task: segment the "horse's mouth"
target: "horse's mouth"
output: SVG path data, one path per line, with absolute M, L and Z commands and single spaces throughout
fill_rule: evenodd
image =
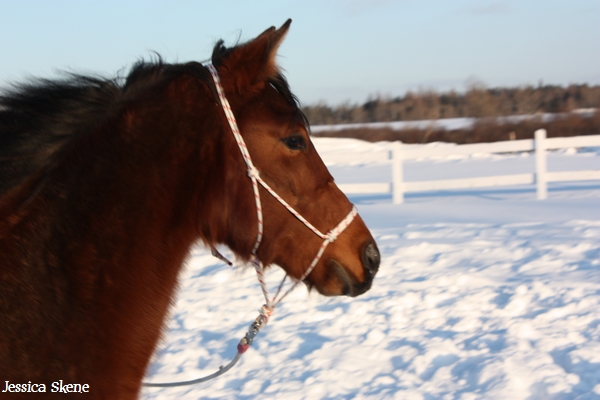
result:
M 325 263 L 324 268 L 323 275 L 317 279 L 319 283 L 311 281 L 311 276 L 303 282 L 311 289 L 314 288 L 322 295 L 327 296 L 338 296 L 345 295 L 351 297 L 356 297 L 365 293 L 371 288 L 374 278 L 378 271 L 381 259 L 380 253 L 374 241 L 368 241 L 362 250 L 361 258 L 362 274 L 359 270 L 358 275 L 362 275 L 362 279 L 358 276 L 353 269 L 346 267 L 341 263 L 333 258 L 329 258 Z
M 370 277 L 365 276 L 365 280 L 363 282 L 359 282 L 351 276 L 345 268 L 336 261 L 331 258 L 327 263 L 332 273 L 342 285 L 342 291 L 339 295 L 345 295 L 351 297 L 355 297 L 363 294 L 371 288 L 373 279 Z

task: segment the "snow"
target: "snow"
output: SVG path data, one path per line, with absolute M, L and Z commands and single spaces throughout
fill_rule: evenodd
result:
M 382 263 L 372 289 L 358 298 L 326 298 L 300 287 L 287 297 L 237 366 L 212 382 L 179 388 L 144 388 L 143 399 L 272 399 L 600 399 L 600 181 L 550 183 L 548 200 L 537 201 L 533 185 L 471 190 L 413 193 L 406 195 L 405 204 L 393 205 L 389 195 L 359 195 L 351 197 L 376 239 L 382 255 Z M 181 286 L 165 335 L 145 380 L 152 381 L 188 380 L 212 373 L 232 359 L 237 344 L 262 305 L 262 295 L 252 269 L 228 267 L 198 246 L 181 275 Z M 527 153 L 420 160 L 405 163 L 406 180 L 438 179 L 508 173 L 533 167 L 533 156 Z M 390 165 L 382 163 L 328 166 L 339 183 L 387 181 Z M 600 169 L 599 149 L 570 149 L 549 155 L 549 170 Z M 314 138 L 319 151 L 380 151 L 390 143 L 367 143 L 349 139 Z M 275 266 L 267 277 L 273 288 L 283 274 Z
M 347 129 L 370 128 L 374 129 L 381 128 L 390 128 L 395 130 L 414 129 L 424 129 L 433 128 L 445 130 L 451 130 L 468 129 L 472 127 L 477 119 L 474 118 L 445 118 L 447 119 L 429 120 L 401 121 L 366 123 L 337 124 L 335 125 L 316 125 L 311 127 L 311 131 L 314 133 L 318 133 L 326 131 L 332 131 Z

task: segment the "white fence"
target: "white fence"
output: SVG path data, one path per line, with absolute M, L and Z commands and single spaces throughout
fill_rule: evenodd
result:
M 363 162 L 387 160 L 391 160 L 392 170 L 392 182 L 347 184 L 338 185 L 342 191 L 348 194 L 378 194 L 392 193 L 394 204 L 403 203 L 404 193 L 425 191 L 503 186 L 536 183 L 537 199 L 547 199 L 547 182 L 594 180 L 600 180 L 600 170 L 585 170 L 561 172 L 547 172 L 547 150 L 577 147 L 595 147 L 600 146 L 600 135 L 596 135 L 561 138 L 546 138 L 546 130 L 535 131 L 535 139 L 473 144 L 433 148 L 405 149 L 400 142 L 395 142 L 392 151 L 357 154 L 352 154 L 352 162 Z M 403 181 L 403 160 L 440 156 L 459 155 L 469 155 L 477 153 L 496 153 L 519 152 L 523 151 L 535 151 L 535 173 L 526 174 L 498 175 L 474 178 L 418 181 Z M 349 156 L 340 154 L 323 154 L 324 161 L 329 162 L 347 161 Z

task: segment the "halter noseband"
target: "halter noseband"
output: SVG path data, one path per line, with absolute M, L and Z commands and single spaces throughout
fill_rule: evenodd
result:
M 266 303 L 261 311 L 262 323 L 266 323 L 274 309 L 298 284 L 306 279 L 316 266 L 327 246 L 334 241 L 349 225 L 358 213 L 354 205 L 346 217 L 334 228 L 325 234 L 321 232 L 311 224 L 278 195 L 260 176 L 259 172 L 253 164 L 247 147 L 242 137 L 232 110 L 223 90 L 217 70 L 212 64 L 206 65 L 212 76 L 222 107 L 235 139 L 247 167 L 247 173 L 252 182 L 257 212 L 258 231 L 255 243 L 251 253 L 250 261 L 254 267 L 264 295 Z M 263 235 L 263 219 L 260 195 L 258 187 L 259 183 L 266 190 L 294 216 L 313 232 L 323 240 L 317 253 L 304 273 L 281 297 L 277 298 L 285 280 L 282 281 L 276 294 L 270 300 L 264 277 L 264 269 L 259 260 L 257 254 Z

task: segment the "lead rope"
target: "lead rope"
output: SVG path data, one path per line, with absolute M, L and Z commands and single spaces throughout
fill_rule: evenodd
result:
M 260 310 L 259 314 L 237 346 L 237 353 L 229 364 L 220 367 L 218 371 L 205 377 L 188 381 L 164 383 L 141 383 L 147 387 L 173 387 L 201 383 L 222 375 L 234 366 L 253 343 L 254 339 L 262 327 L 266 325 L 276 306 L 293 290 L 306 279 L 316 266 L 328 245 L 334 241 L 347 228 L 358 213 L 354 205 L 345 218 L 334 228 L 325 235 L 311 224 L 278 195 L 260 176 L 259 172 L 253 164 L 247 147 L 240 132 L 234 115 L 230 105 L 224 93 L 217 70 L 212 64 L 206 65 L 212 76 L 222 107 L 235 139 L 247 167 L 247 174 L 251 180 L 256 204 L 258 226 L 256 240 L 251 253 L 250 262 L 254 267 L 265 299 L 265 303 Z M 283 278 L 274 296 L 270 298 L 264 275 L 264 269 L 259 260 L 257 253 L 263 237 L 263 218 L 259 188 L 259 184 L 301 222 L 323 240 L 319 250 L 302 276 L 295 282 L 279 297 L 287 276 Z M 232 264 L 211 245 L 211 250 L 213 255 L 231 265 Z

